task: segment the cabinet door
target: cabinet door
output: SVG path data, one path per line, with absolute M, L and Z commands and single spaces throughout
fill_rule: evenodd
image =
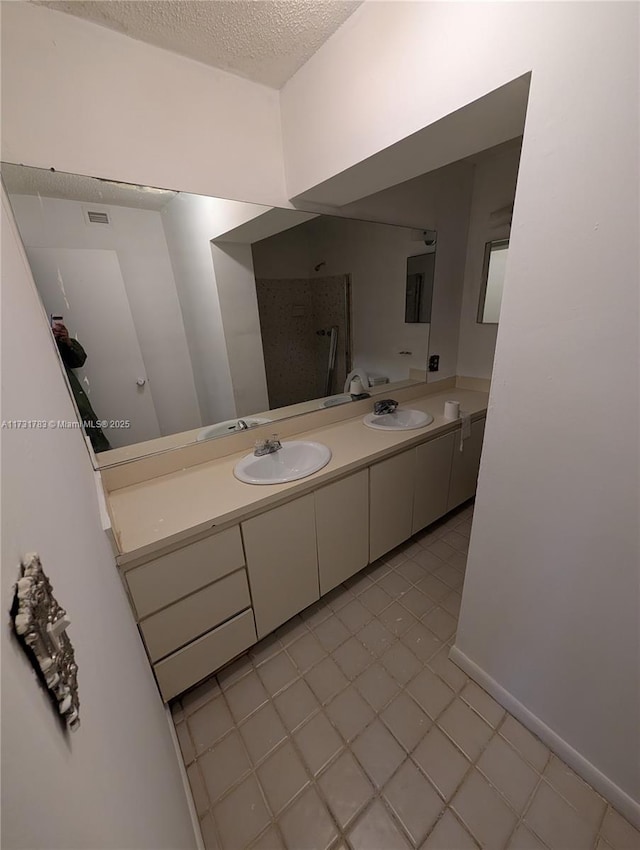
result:
M 318 568 L 314 508 L 314 496 L 310 494 L 241 523 L 245 547 L 247 565 L 258 638 L 263 637 L 319 598 Z
M 320 590 L 321 595 L 326 593 L 366 566 L 368 562 L 369 550 L 369 517 L 368 470 L 364 470 L 318 490 L 314 493 L 315 503 Z
M 460 431 L 454 432 L 455 438 L 447 509 L 450 510 L 475 495 L 477 482 L 485 424 L 485 419 L 483 418 L 471 423 L 471 436 L 464 441 L 462 453 L 459 449 L 460 445 Z
M 415 476 L 416 450 L 412 449 L 370 466 L 370 562 L 375 560 L 410 537 L 412 533 L 412 522 Z
M 453 432 L 416 447 L 416 475 L 413 511 L 413 520 L 412 533 L 416 533 L 445 514 L 447 510 L 450 478 L 455 437 Z

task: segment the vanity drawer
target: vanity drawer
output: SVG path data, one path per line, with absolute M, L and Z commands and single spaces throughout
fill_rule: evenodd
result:
M 155 665 L 154 670 L 163 699 L 167 701 L 214 672 L 257 641 L 253 612 L 249 609 Z
M 245 564 L 244 554 L 239 526 L 235 526 L 226 530 L 186 546 L 127 572 L 125 578 L 139 618 L 145 617 L 224 576 L 234 572 Z
M 239 612 L 251 606 L 246 570 L 241 569 L 141 621 L 140 626 L 151 660 L 156 661 L 188 643 Z

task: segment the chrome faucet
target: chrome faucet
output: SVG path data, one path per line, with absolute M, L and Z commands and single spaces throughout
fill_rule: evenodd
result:
M 275 433 L 271 439 L 268 438 L 264 440 L 257 440 L 255 444 L 254 456 L 259 457 L 276 452 L 282 448 L 282 444 Z
M 239 419 L 234 429 L 240 431 L 244 430 L 248 430 L 249 426 L 247 424 L 244 419 Z

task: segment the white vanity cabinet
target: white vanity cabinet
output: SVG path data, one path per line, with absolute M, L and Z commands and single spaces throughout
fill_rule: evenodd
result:
M 471 436 L 464 440 L 462 452 L 460 449 L 460 430 L 454 432 L 456 440 L 454 445 L 447 507 L 447 511 L 451 510 L 475 495 L 476 490 L 485 425 L 485 417 L 471 422 Z
M 481 418 L 471 423 L 471 436 L 464 441 L 463 452 L 459 451 L 460 429 L 427 441 L 418 446 L 370 466 L 370 561 L 374 561 L 475 494 L 481 453 L 485 419 Z
M 416 533 L 443 516 L 447 510 L 453 450 L 456 439 L 456 431 L 417 446 L 416 450 L 415 485 L 413 508 L 412 534 Z
M 135 612 L 141 634 L 163 698 L 167 700 L 209 675 L 256 642 L 257 638 L 250 596 L 240 529 L 237 525 L 206 537 L 142 564 L 127 569 L 124 578 Z
M 123 567 L 123 575 L 143 640 L 163 698 L 168 700 L 201 681 L 353 575 L 475 494 L 485 421 L 483 417 L 471 423 L 471 435 L 460 450 L 460 427 L 365 467 L 225 529 L 188 542 L 159 557 Z
M 413 507 L 415 483 L 416 449 L 410 449 L 378 463 L 374 464 L 370 467 L 370 562 L 374 561 L 410 537 L 412 533 Z
M 369 470 L 365 469 L 319 489 L 314 493 L 320 594 L 325 594 L 365 567 L 369 561 Z
M 262 638 L 319 598 L 318 566 L 315 523 L 314 494 L 309 494 L 276 508 L 272 509 L 241 523 L 258 638 Z
M 368 564 L 368 484 L 369 472 L 365 469 L 242 523 L 242 529 L 258 637 L 263 637 Z

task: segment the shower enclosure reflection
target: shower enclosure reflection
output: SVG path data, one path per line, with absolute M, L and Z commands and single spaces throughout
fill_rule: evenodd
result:
M 281 407 L 341 392 L 345 377 L 350 368 L 350 291 L 348 274 L 317 278 L 266 279 L 258 276 L 258 266 L 254 263 L 256 270 L 256 288 L 269 401 L 271 407 Z

